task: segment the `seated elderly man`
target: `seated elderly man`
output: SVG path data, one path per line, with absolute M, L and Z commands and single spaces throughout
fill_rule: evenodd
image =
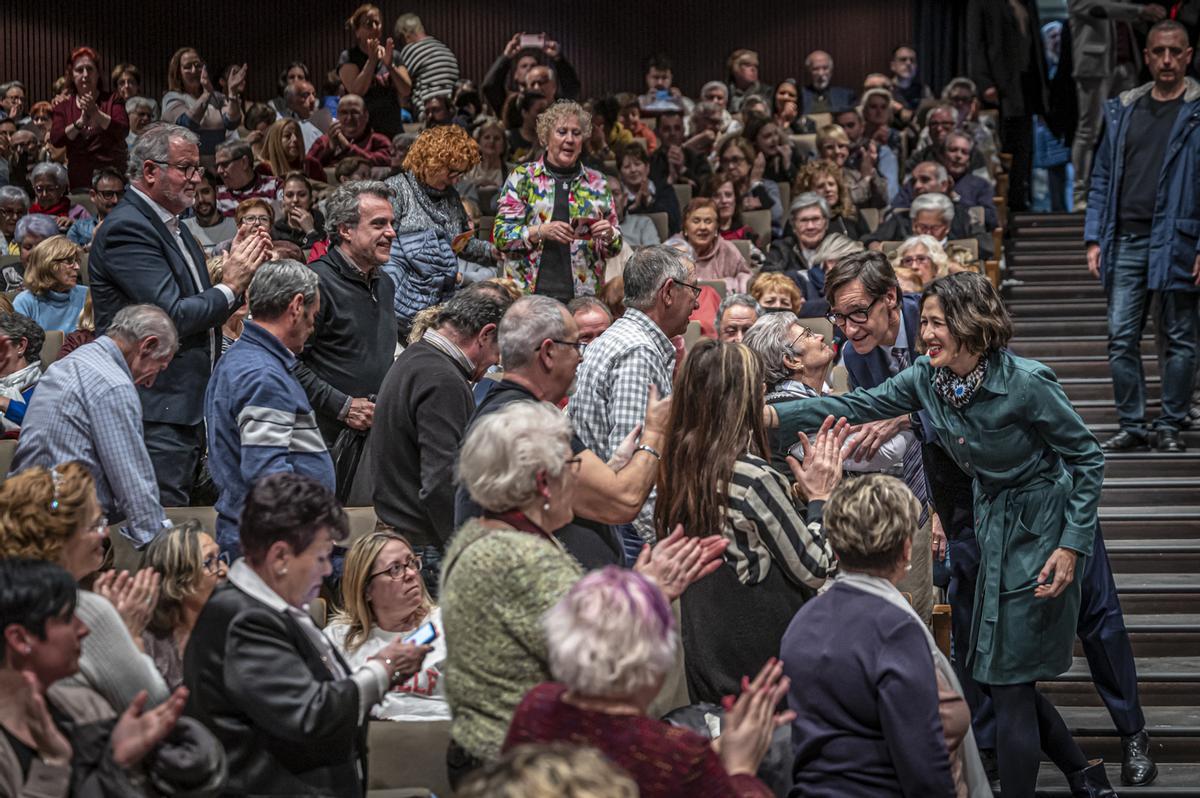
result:
M 217 191 L 217 209 L 224 217 L 233 217 L 240 202 L 250 199 L 262 199 L 276 206 L 282 188 L 281 179 L 268 174 L 260 174 L 255 170 L 253 150 L 250 144 L 240 140 L 222 143 L 217 147 L 215 157 L 215 171 L 222 182 Z
M 958 195 L 953 199 L 969 208 L 979 207 L 983 209 L 985 227 L 989 232 L 997 227 L 999 223 L 993 197 L 995 188 L 989 181 L 971 171 L 970 163 L 974 149 L 973 138 L 961 131 L 952 131 L 945 136 L 941 147 L 935 149 L 935 158 L 917 164 L 914 168 L 913 180 L 894 194 L 891 203 L 893 208 L 907 208 L 916 194 L 915 185 L 920 171 L 924 187 L 929 190 L 934 182 L 941 184 L 947 181 L 952 189 L 943 193 Z M 941 170 L 933 169 L 933 165 L 941 165 Z
M 309 151 L 317 140 L 323 135 L 316 121 L 320 121 L 328 127 L 332 119 L 325 109 L 317 109 L 318 101 L 315 87 L 305 79 L 289 83 L 284 89 L 283 94 L 286 112 L 278 114 L 280 119 L 287 118 L 295 119 L 300 127 L 304 143 L 305 152 Z
M 567 308 L 572 315 L 579 330 L 579 342 L 585 345 L 590 343 L 610 327 L 613 321 L 613 316 L 608 306 L 594 296 L 580 296 L 573 299 L 568 303 Z
M 957 107 L 949 102 L 940 102 L 927 111 L 925 119 L 925 126 L 919 137 L 917 147 L 910 155 L 906 165 L 909 170 L 922 161 L 935 160 L 944 145 L 945 139 L 952 131 L 961 129 L 962 117 Z M 988 175 L 986 161 L 980 153 L 973 151 L 970 157 L 969 170 L 981 176 Z
M 809 83 L 802 88 L 802 112 L 806 115 L 812 113 L 830 113 L 838 109 L 853 106 L 856 102 L 855 92 L 851 88 L 832 86 L 834 63 L 830 54 L 821 50 L 814 50 L 805 58 L 805 66 L 810 78 Z
M 29 196 L 19 186 L 7 185 L 0 188 L 0 255 L 15 255 L 20 253 L 19 245 L 15 237 L 15 229 L 19 220 L 29 212 L 30 202 Z
M 103 167 L 95 171 L 92 178 L 92 186 L 89 193 L 97 212 L 95 217 L 76 220 L 66 235 L 71 241 L 85 249 L 89 248 L 96 229 L 109 213 L 124 196 L 126 185 L 125 176 L 113 167 Z
M 392 144 L 386 135 L 374 132 L 369 123 L 369 113 L 362 98 L 353 94 L 346 94 L 339 101 L 337 119 L 331 123 L 326 133 L 315 141 L 307 153 L 326 168 L 348 157 L 360 157 L 374 167 L 391 167 Z
M 933 235 L 944 247 L 947 240 L 974 238 L 978 242 L 980 259 L 992 258 L 993 250 L 992 237 L 983 226 L 972 219 L 968 208 L 954 200 L 946 193 L 952 190 L 948 176 L 938 179 L 946 173 L 939 164 L 922 164 L 913 176 L 913 189 L 916 194 L 907 213 L 902 209 L 890 213 L 873 233 L 863 239 L 869 248 L 879 250 L 885 241 L 902 241 L 914 235 Z
M 726 296 L 719 305 L 715 320 L 718 341 L 734 343 L 741 343 L 747 330 L 756 322 L 763 311 L 753 297 L 744 293 L 733 293 Z
M 178 348 L 177 332 L 169 316 L 155 305 L 128 305 L 116 313 L 103 336 L 76 349 L 70 357 L 54 362 L 40 380 L 25 412 L 20 439 L 9 473 L 16 473 L 34 465 L 49 468 L 72 459 L 83 462 L 93 474 L 100 506 L 110 521 L 125 522 L 120 531 L 139 549 L 149 544 L 168 523 L 160 503 L 154 470 L 143 439 L 142 405 L 136 386 L 152 386 L 158 374 L 167 368 Z
M 126 139 L 127 147 L 131 148 L 136 140 L 147 126 L 158 119 L 158 106 L 155 100 L 146 97 L 136 96 L 126 100 L 125 107 L 129 122 L 130 131 Z

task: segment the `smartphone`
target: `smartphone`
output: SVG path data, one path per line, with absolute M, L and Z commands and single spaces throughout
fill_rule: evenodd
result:
M 437 630 L 432 622 L 427 622 L 408 636 L 404 638 L 404 643 L 411 643 L 419 645 L 430 645 L 437 637 Z
M 789 448 L 788 454 L 793 457 L 799 462 L 804 463 L 805 455 L 802 443 L 798 441 Z
M 542 50 L 545 46 L 545 34 L 522 34 L 519 41 L 519 47 L 522 49 L 533 49 Z

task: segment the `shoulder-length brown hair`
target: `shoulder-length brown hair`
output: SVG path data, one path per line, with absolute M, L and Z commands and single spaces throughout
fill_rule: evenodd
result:
M 184 55 L 190 52 L 200 55 L 195 48 L 190 46 L 184 46 L 176 50 L 173 54 L 169 62 L 167 75 L 168 89 L 174 92 L 184 92 L 181 61 Z
M 36 245 L 30 253 L 24 279 L 26 288 L 37 297 L 45 297 L 48 292 L 55 289 L 58 284 L 58 279 L 54 271 L 55 263 L 68 258 L 81 259 L 82 249 L 63 235 L 57 235 L 46 239 Z
M 282 180 L 289 172 L 303 169 L 305 157 L 303 150 L 303 137 L 297 120 L 290 118 L 276 120 L 268 128 L 264 137 L 263 154 L 263 159 L 270 167 L 274 175 Z M 302 152 L 298 161 L 293 163 L 288 160 L 282 141 L 284 133 L 291 127 L 295 127 L 296 136 L 300 136 Z
M 348 628 L 344 640 L 344 647 L 348 653 L 353 653 L 364 643 L 371 629 L 376 623 L 367 595 L 372 567 L 379 553 L 386 544 L 393 541 L 403 542 L 412 552 L 412 544 L 403 536 L 393 531 L 378 528 L 374 533 L 362 537 L 355 541 L 346 556 L 341 586 L 342 590 L 343 609 L 333 618 L 331 622 L 347 624 Z M 435 605 L 421 579 L 422 607 L 428 613 Z
M 701 183 L 698 195 L 705 198 L 712 198 L 722 185 L 729 183 L 733 188 L 735 196 L 733 216 L 731 218 L 730 229 L 735 230 L 744 226 L 741 211 L 741 197 L 737 195 L 737 184 L 729 175 L 722 171 L 717 171 L 707 176 Z
M 922 312 L 929 298 L 938 298 L 948 329 L 953 337 L 972 354 L 987 355 L 1008 345 L 1013 333 L 1011 317 L 990 281 L 983 275 L 971 272 L 963 272 L 938 278 L 924 288 L 920 301 Z
M 762 416 L 764 397 L 764 369 L 756 353 L 741 344 L 704 340 L 689 353 L 675 380 L 668 432 L 659 469 L 655 522 L 659 536 L 667 536 L 676 524 L 682 524 L 688 535 L 699 537 L 720 533 L 723 526 L 726 506 L 727 486 L 732 477 L 735 461 L 747 450 L 766 459 L 769 448 Z
M 846 183 L 844 170 L 831 161 L 823 159 L 818 159 L 803 164 L 798 171 L 794 181 L 792 196 L 798 196 L 802 193 L 814 191 L 813 186 L 819 177 L 830 177 L 835 180 L 838 186 L 838 203 L 830 208 L 830 214 L 844 218 L 855 218 L 858 213 L 853 203 Z

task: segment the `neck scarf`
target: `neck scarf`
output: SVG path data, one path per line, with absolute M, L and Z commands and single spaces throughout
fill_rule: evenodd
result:
M 941 398 L 954 407 L 960 409 L 970 403 L 986 376 L 988 361 L 987 356 L 981 356 L 977 366 L 968 374 L 960 378 L 948 368 L 940 367 L 935 369 L 933 377 L 933 386 Z

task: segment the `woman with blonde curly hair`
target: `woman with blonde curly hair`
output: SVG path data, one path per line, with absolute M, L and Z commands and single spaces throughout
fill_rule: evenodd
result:
M 306 155 L 302 131 L 296 119 L 287 118 L 276 121 L 268 127 L 264 138 L 263 151 L 263 160 L 270 168 L 272 174 L 281 179 L 292 172 L 302 172 L 310 179 L 324 183 L 327 179 L 324 169 L 316 159 Z
M 67 334 L 75 330 L 88 293 L 87 287 L 79 284 L 79 276 L 83 252 L 81 248 L 62 234 L 41 241 L 30 253 L 24 276 L 25 288 L 13 300 L 14 310 L 30 318 L 45 330 L 60 330 Z
M 576 102 L 557 101 L 540 114 L 537 121 L 538 139 L 545 151 L 541 157 L 517 167 L 509 175 L 501 192 L 493 234 L 496 246 L 512 260 L 512 274 L 526 291 L 549 295 L 565 303 L 578 295 L 595 295 L 604 281 L 605 261 L 620 253 L 622 245 L 616 209 L 604 175 L 580 163 L 584 147 L 592 132 L 592 116 Z
M 444 691 L 444 666 L 446 650 L 440 611 L 427 591 L 421 573 L 421 560 L 404 537 L 387 527 L 356 540 L 346 557 L 341 585 L 344 610 L 338 613 L 324 632 L 351 668 L 357 668 L 394 640 L 407 637 L 426 624 L 431 624 L 436 632 L 431 651 L 426 655 L 419 671 L 401 685 L 394 687 L 374 709 L 373 717 L 396 721 L 449 720 L 450 714 Z
M 159 574 L 162 580 L 158 600 L 142 637 L 143 646 L 166 681 L 169 689 L 174 690 L 183 684 L 183 654 L 198 616 L 217 585 L 226 578 L 229 557 L 221 553 L 215 540 L 201 529 L 198 522 L 191 521 L 164 532 L 154 539 L 146 550 L 145 565 Z
M 793 197 L 806 192 L 814 192 L 825 199 L 831 214 L 828 227 L 828 233 L 840 233 L 854 240 L 859 240 L 871 231 L 859 214 L 852 200 L 847 185 L 844 171 L 833 161 L 821 159 L 808 162 L 800 167 L 793 184 Z
M 445 125 L 424 130 L 413 144 L 403 162 L 403 171 L 385 181 L 396 192 L 392 200 L 396 234 L 388 263 L 383 266 L 396 285 L 394 305 L 401 340 L 406 340 L 414 318 L 420 310 L 447 300 L 458 285 L 458 258 L 490 267 L 496 264 L 495 252 L 489 242 L 472 236 L 468 219 L 455 185 L 480 159 L 478 144 L 458 125 Z
M 29 558 L 58 563 L 80 582 L 98 573 L 104 560 L 104 542 L 108 524 L 96 496 L 94 479 L 85 465 L 74 460 L 49 469 L 34 466 L 10 477 L 0 486 L 0 558 Z M 123 711 L 142 689 L 149 693 L 149 705 L 157 705 L 168 698 L 167 686 L 152 661 L 141 652 L 141 635 L 158 589 L 158 577 L 149 569 L 133 578 L 108 572 L 95 579 L 92 591 L 80 589 L 76 613 L 91 632 L 82 642 L 80 673 L 89 686 L 101 695 L 116 711 Z

